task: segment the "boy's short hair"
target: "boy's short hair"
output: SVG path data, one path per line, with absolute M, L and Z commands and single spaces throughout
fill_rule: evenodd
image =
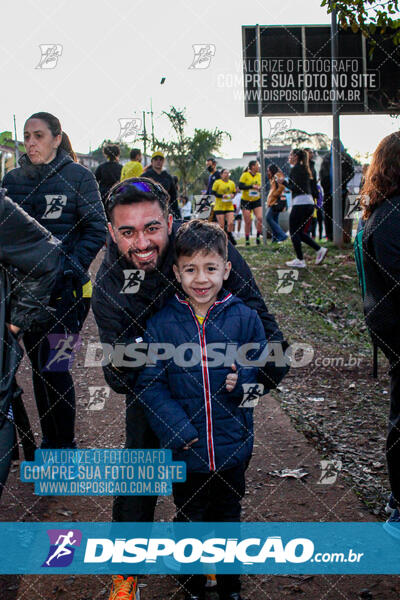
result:
M 198 219 L 194 219 L 181 225 L 177 232 L 175 238 L 174 251 L 175 262 L 182 256 L 191 256 L 195 253 L 201 251 L 206 252 L 215 252 L 226 261 L 228 253 L 227 246 L 228 241 L 226 234 L 217 223 L 213 223 Z

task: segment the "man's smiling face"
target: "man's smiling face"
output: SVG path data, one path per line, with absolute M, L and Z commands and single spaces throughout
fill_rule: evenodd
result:
M 135 268 L 147 271 L 151 271 L 158 268 L 169 242 L 169 235 L 172 229 L 172 215 L 165 217 L 158 201 L 147 201 L 115 206 L 112 212 L 112 222 L 108 225 L 110 233 L 120 252 Z

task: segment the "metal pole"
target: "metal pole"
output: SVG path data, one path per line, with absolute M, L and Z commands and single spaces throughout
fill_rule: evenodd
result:
M 15 160 L 16 166 L 18 166 L 18 162 L 20 157 L 18 145 L 17 134 L 16 126 L 16 122 L 15 113 L 13 116 L 14 126 L 15 144 Z
M 154 128 L 153 111 L 152 102 L 152 98 L 150 98 L 150 107 L 151 123 L 151 127 L 152 145 L 153 151 L 155 150 L 154 137 Z
M 340 132 L 339 111 L 337 97 L 337 81 L 336 79 L 337 71 L 336 67 L 338 55 L 338 34 L 336 10 L 332 8 L 331 15 L 331 73 L 332 83 L 331 88 L 333 92 L 332 109 L 333 132 L 332 149 L 332 198 L 333 238 L 333 243 L 340 248 L 343 244 L 343 220 L 342 205 L 341 162 Z
M 266 172 L 264 155 L 263 136 L 262 107 L 262 101 L 261 94 L 262 96 L 261 77 L 262 73 L 261 64 L 261 51 L 260 28 L 259 23 L 256 26 L 256 57 L 258 65 L 258 115 L 259 123 L 260 145 L 261 182 L 261 188 L 262 220 L 262 232 L 264 245 L 266 245 L 267 241 L 266 215 L 265 196 Z
M 145 111 L 142 111 L 143 119 L 143 134 L 144 154 L 144 166 L 147 166 L 147 158 L 146 154 L 147 146 L 147 137 L 146 126 Z

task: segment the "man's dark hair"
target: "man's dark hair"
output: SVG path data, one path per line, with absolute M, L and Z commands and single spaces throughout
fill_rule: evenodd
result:
M 216 159 L 213 157 L 209 157 L 206 162 L 209 161 L 210 161 L 214 164 L 216 164 Z
M 116 205 L 125 205 L 136 204 L 147 201 L 154 202 L 158 202 L 164 216 L 167 219 L 169 212 L 169 203 L 170 197 L 168 193 L 162 185 L 149 178 L 144 177 L 127 179 L 121 182 L 117 182 L 110 190 L 105 202 L 105 207 L 108 219 L 112 222 L 112 212 Z M 149 188 L 145 191 L 139 188 Z
M 215 252 L 225 260 L 227 259 L 227 237 L 225 233 L 218 224 L 198 219 L 194 219 L 183 224 L 176 233 L 174 249 L 175 251 L 175 263 L 180 256 L 191 256 L 197 252 Z
M 136 148 L 132 149 L 131 148 L 130 155 L 130 160 L 134 161 L 141 153 L 141 150 Z

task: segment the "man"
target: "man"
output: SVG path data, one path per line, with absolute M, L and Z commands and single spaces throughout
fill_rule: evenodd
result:
M 175 183 L 172 176 L 165 170 L 162 169 L 165 161 L 165 155 L 160 151 L 156 151 L 152 154 L 151 161 L 151 166 L 145 171 L 145 176 L 152 179 L 163 186 L 163 187 L 168 193 L 170 197 L 170 209 L 174 218 L 181 219 L 181 216 L 177 200 L 177 191 Z
M 206 163 L 206 168 L 210 175 L 208 179 L 207 190 L 206 194 L 212 194 L 212 190 L 214 183 L 217 179 L 221 179 L 221 174 L 217 169 L 217 161 L 212 156 L 209 158 L 207 158 Z
M 120 181 L 133 177 L 140 177 L 143 172 L 143 167 L 141 163 L 142 159 L 142 155 L 140 149 L 135 148 L 130 151 L 130 161 L 123 166 L 121 174 Z
M 50 233 L 29 216 L 17 205 L 5 196 L 5 190 L 0 190 L 0 370 L 0 497 L 7 478 L 16 441 L 15 426 L 22 416 L 28 427 L 24 426 L 25 434 L 29 426 L 23 406 L 19 400 L 21 392 L 15 381 L 15 374 L 23 353 L 17 338 L 30 329 L 43 333 L 52 317 L 52 313 L 48 306 L 50 296 L 56 280 L 59 258 L 59 246 Z M 29 458 L 25 456 L 27 460 L 33 460 L 33 456 Z
M 141 342 L 148 319 L 162 308 L 178 289 L 173 270 L 174 257 L 173 244 L 178 227 L 169 213 L 169 196 L 163 188 L 145 177 L 123 181 L 111 190 L 107 207 L 110 236 L 107 245 L 107 251 L 97 275 L 93 297 L 93 310 L 98 327 L 101 342 L 113 346 Z M 120 367 L 111 361 L 104 368 L 104 374 L 107 382 L 116 392 L 126 394 L 126 448 L 157 448 L 160 444 L 149 426 L 135 392 L 138 370 Z M 243 300 L 247 306 L 256 310 L 263 324 L 267 340 L 278 354 L 287 348 L 275 319 L 268 311 L 247 264 L 233 246 L 229 243 L 228 258 L 232 265 L 231 273 L 225 284 L 225 288 Z M 114 521 L 153 521 L 157 496 L 121 496 L 114 499 L 113 516 Z M 288 370 L 287 364 L 269 362 L 261 372 L 261 378 L 266 390 L 276 386 Z M 137 585 L 136 577 L 129 581 L 118 576 L 114 580 L 111 600 L 130 598 Z M 118 596 L 119 591 L 129 590 L 126 596 Z
M 327 239 L 333 241 L 333 206 L 332 183 L 332 148 L 331 151 L 325 155 L 322 162 L 319 174 L 321 184 L 324 194 L 324 202 L 325 228 Z M 352 157 L 346 153 L 342 144 L 340 144 L 341 148 L 341 176 L 342 180 L 341 184 L 342 200 L 342 220 L 344 216 L 346 200 L 348 192 L 347 185 L 354 175 L 354 165 Z

